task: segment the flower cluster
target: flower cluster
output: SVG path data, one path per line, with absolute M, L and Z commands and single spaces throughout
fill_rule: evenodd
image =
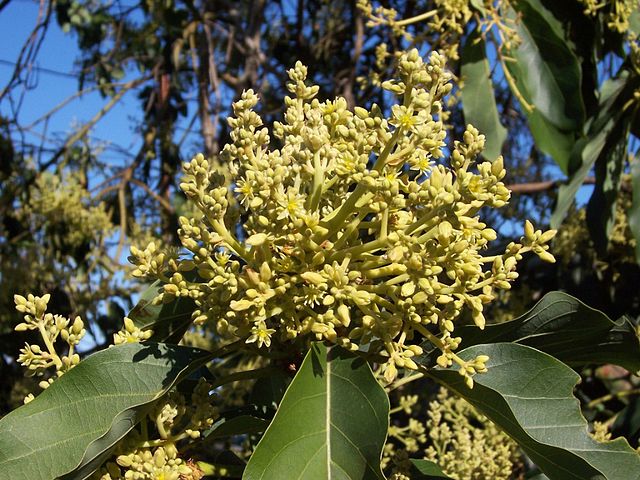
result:
M 392 419 L 382 461 L 383 468 L 389 473 L 392 480 L 408 480 L 412 465 L 410 458 L 422 457 L 438 464 L 449 477 L 456 479 L 482 480 L 486 479 L 505 480 L 510 479 L 519 460 L 517 444 L 464 400 L 450 395 L 442 388 L 434 400 L 429 403 L 426 422 L 412 418 L 417 412 L 416 406 L 421 404 L 417 395 L 404 395 L 399 398 L 399 405 L 391 410 Z M 406 423 L 395 416 L 404 414 L 409 417 Z
M 358 0 L 357 5 L 364 17 L 368 19 L 367 27 L 388 27 L 393 37 L 402 38 L 414 42 L 426 40 L 429 44 L 444 51 L 447 57 L 455 60 L 459 58 L 460 42 L 463 36 L 465 28 L 474 17 L 482 31 L 495 31 L 504 47 L 510 50 L 513 44 L 518 42 L 515 26 L 516 20 L 509 18 L 504 13 L 510 6 L 508 0 L 491 1 L 487 0 L 474 2 L 467 0 L 435 0 L 431 9 L 409 18 L 398 19 L 398 13 L 395 9 L 375 4 L 380 3 L 369 0 Z M 423 24 L 429 28 L 420 27 L 416 29 L 415 34 L 410 33 L 409 27 L 415 24 Z
M 26 213 L 39 222 L 47 226 L 49 235 L 58 235 L 61 244 L 70 248 L 79 247 L 86 243 L 94 244 L 98 243 L 107 236 L 113 227 L 105 204 L 101 202 L 94 205 L 89 193 L 83 185 L 79 174 L 73 173 L 63 177 L 43 172 L 37 179 L 31 190 L 31 197 L 29 203 L 26 207 Z
M 201 378 L 188 399 L 182 394 L 174 391 L 164 398 L 142 422 L 141 431 L 133 430 L 116 448 L 116 454 L 99 469 L 91 478 L 97 480 L 154 480 L 158 479 L 169 480 L 199 480 L 204 474 L 195 463 L 181 457 L 179 444 L 201 438 L 201 432 L 212 426 L 219 415 L 216 407 L 212 405 L 211 385 Z
M 629 21 L 632 14 L 637 11 L 638 5 L 637 0 L 613 0 L 609 1 L 595 0 L 579 0 L 584 6 L 584 14 L 593 16 L 597 15 L 600 10 L 604 10 L 608 28 L 622 34 L 626 34 L 629 29 Z
M 73 351 L 86 332 L 83 321 L 78 316 L 73 321 L 62 316 L 45 312 L 51 295 L 47 294 L 40 297 L 29 294 L 26 298 L 20 295 L 14 296 L 17 311 L 24 313 L 24 322 L 20 323 L 15 327 L 15 331 L 37 330 L 43 341 L 45 348 L 37 344 L 27 344 L 20 350 L 19 363 L 27 368 L 30 374 L 41 376 L 49 369 L 53 367 L 58 378 L 80 362 L 80 356 Z M 66 354 L 60 355 L 56 350 L 55 344 L 59 337 L 67 345 Z M 53 377 L 40 381 L 39 386 L 43 389 L 47 388 L 53 381 Z M 33 395 L 29 394 L 25 399 L 25 403 L 33 399 Z
M 426 338 L 442 351 L 437 363 L 444 367 L 457 363 L 470 386 L 473 374 L 485 370 L 486 355 L 467 362 L 453 353 L 462 340 L 454 335 L 456 321 L 467 308 L 478 327 L 484 327 L 483 307 L 516 278 L 516 264 L 528 250 L 552 261 L 547 244 L 554 232 L 536 232 L 528 223 L 521 243 L 510 243 L 503 255 L 486 256 L 482 254 L 497 233 L 480 220 L 480 209 L 504 207 L 511 195 L 502 181 L 505 175 L 502 157 L 492 162 L 476 162 L 484 147 L 484 136 L 468 125 L 461 142 L 456 140 L 445 162 L 446 127 L 442 120 L 443 100 L 453 89 L 443 56 L 434 52 L 426 63 L 415 49 L 398 58 L 397 78 L 383 82 L 381 86 L 400 99 L 387 118 L 379 107 L 347 109 L 346 99 L 317 100 L 318 87 L 305 85 L 307 69 L 299 62 L 290 70 L 284 122 L 274 124 L 273 134 L 281 148 L 272 147 L 272 138 L 254 109 L 259 99 L 250 89 L 233 106 L 235 117 L 229 120 L 232 142 L 224 147 L 222 156 L 231 165 L 232 183 L 228 185 L 201 154 L 185 165 L 181 188 L 202 214 L 190 218 L 180 217 L 179 235 L 184 252 L 164 251 L 153 245 L 130 252 L 136 275 L 160 279 L 166 284 L 155 302 L 170 302 L 179 297 L 191 297 L 198 306 L 192 317 L 196 324 L 210 322 L 222 336 L 244 339 L 262 349 L 277 342 L 316 339 L 379 356 L 387 382 L 396 378 L 398 368 L 417 369 L 414 357 L 422 353 L 421 342 Z
M 462 399 L 448 395 L 446 389 L 441 389 L 436 400 L 430 403 L 426 425 L 429 445 L 425 450 L 425 458 L 436 462 L 443 467 L 444 472 L 453 479 L 478 480 L 486 479 L 505 480 L 511 478 L 518 455 L 518 445 L 487 419 Z
M 126 343 L 140 342 L 149 339 L 153 335 L 153 331 L 149 329 L 145 330 L 140 329 L 130 318 L 124 316 L 123 327 L 121 330 L 114 334 L 113 343 L 115 345 Z

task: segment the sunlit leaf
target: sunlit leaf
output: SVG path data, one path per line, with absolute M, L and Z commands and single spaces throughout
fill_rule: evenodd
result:
M 310 349 L 293 381 L 284 396 L 274 419 L 253 453 L 243 475 L 244 480 L 262 479 L 282 479 L 285 471 L 285 477 L 311 480 L 320 478 L 361 480 L 383 478 L 380 468 L 381 453 L 386 437 L 389 419 L 389 403 L 385 392 L 375 379 L 367 363 L 338 347 L 327 349 L 322 343 L 316 343 Z
M 465 326 L 457 329 L 455 333 L 463 338 L 460 349 L 480 343 L 515 342 L 537 348 L 571 365 L 599 364 L 611 363 L 620 365 L 633 372 L 640 370 L 640 343 L 633 324 L 624 317 L 614 322 L 602 312 L 586 305 L 577 299 L 562 292 L 552 292 L 547 294 L 530 310 L 521 316 L 511 321 L 487 326 L 483 331 L 474 326 Z
M 578 130 L 585 120 L 585 110 L 581 94 L 581 65 L 564 38 L 561 23 L 555 19 L 538 0 L 522 0 L 515 3 L 514 7 L 522 17 L 516 28 L 521 40 L 515 56 L 523 76 L 523 80 L 535 108 L 556 127 L 562 130 Z
M 478 31 L 474 30 L 466 39 L 461 53 L 461 71 L 463 84 L 462 93 L 462 102 L 465 122 L 474 126 L 486 137 L 485 149 L 483 153 L 485 157 L 492 161 L 500 155 L 503 143 L 507 135 L 507 131 L 500 122 L 498 111 L 496 106 L 489 62 L 486 56 L 485 43 Z
M 178 381 L 208 358 L 209 352 L 180 346 L 151 343 L 131 343 L 109 348 L 91 355 L 55 382 L 31 402 L 15 410 L 0 420 L 0 480 L 20 480 L 83 479 L 88 477 L 110 453 L 117 442 L 133 428 L 154 402 L 160 398 Z
M 556 480 L 638 480 L 640 473 L 640 455 L 631 448 L 625 439 L 620 438 L 606 443 L 598 443 L 588 433 L 587 423 L 581 413 L 578 400 L 573 396 L 573 390 L 580 378 L 573 370 L 549 355 L 527 346 L 509 343 L 476 345 L 459 353 L 460 357 L 468 361 L 480 354 L 489 355 L 488 372 L 474 376 L 475 384 L 471 390 L 466 385 L 462 376 L 452 369 L 432 371 L 431 376 L 465 399 L 514 439 L 537 466 L 550 478 Z

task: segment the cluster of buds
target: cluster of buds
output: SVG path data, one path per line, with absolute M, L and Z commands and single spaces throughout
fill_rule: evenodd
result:
M 412 17 L 400 18 L 397 10 L 386 5 L 394 3 L 369 0 L 357 0 L 357 6 L 367 21 L 367 26 L 373 28 L 387 28 L 394 37 L 402 38 L 415 44 L 426 42 L 434 48 L 440 48 L 451 60 L 458 60 L 461 40 L 468 25 L 472 19 L 476 20 L 479 29 L 486 32 L 494 30 L 504 48 L 510 49 L 520 42 L 516 28 L 517 19 L 512 19 L 504 12 L 510 7 L 509 0 L 482 0 L 474 2 L 467 0 L 436 0 L 427 3 L 431 9 L 422 12 Z M 420 25 L 414 30 L 410 30 L 411 25 Z M 598 0 L 581 0 L 585 2 L 595 2 Z
M 484 479 L 505 480 L 512 478 L 515 465 L 520 462 L 517 444 L 463 399 L 448 394 L 446 389 L 441 389 L 434 401 L 430 402 L 427 414 L 426 429 L 428 433 L 427 448 L 423 450 L 425 458 L 442 465 L 444 472 L 453 479 Z
M 29 294 L 26 298 L 20 295 L 14 295 L 17 312 L 24 313 L 24 322 L 20 323 L 15 327 L 15 331 L 37 330 L 43 340 L 44 348 L 36 344 L 27 344 L 20 350 L 19 363 L 28 369 L 30 375 L 43 375 L 49 368 L 54 368 L 58 378 L 80 362 L 80 356 L 73 351 L 86 332 L 83 321 L 78 316 L 73 321 L 62 316 L 46 313 L 48 303 L 50 299 L 50 293 L 39 297 Z M 55 342 L 60 339 L 67 344 L 66 354 L 60 355 L 56 350 Z M 38 385 L 43 389 L 47 388 L 53 381 L 53 377 L 42 381 Z M 33 399 L 33 395 L 28 395 L 25 399 L 25 403 Z
M 186 438 L 195 439 L 199 438 L 202 431 L 212 426 L 214 422 L 219 416 L 218 409 L 212 403 L 211 393 L 212 388 L 210 384 L 201 378 L 191 394 L 188 404 L 183 394 L 173 392 L 169 395 L 166 401 L 158 405 L 152 415 L 155 420 L 155 424 L 161 439 L 175 442 Z
M 115 345 L 126 343 L 142 342 L 149 339 L 152 335 L 153 331 L 149 329 L 145 330 L 140 329 L 129 317 L 124 317 L 124 321 L 123 328 L 118 332 L 114 334 L 113 343 Z
M 35 219 L 54 231 L 65 232 L 60 240 L 66 245 L 73 248 L 80 247 L 88 243 L 95 247 L 107 236 L 113 227 L 106 204 L 102 202 L 96 203 L 92 201 L 89 191 L 84 187 L 81 174 L 75 173 L 69 174 L 61 177 L 48 172 L 44 172 L 38 176 L 30 191 L 30 201 L 25 207 L 25 212 Z M 56 228 L 63 225 L 65 228 Z
M 584 6 L 584 15 L 596 16 L 602 9 L 605 13 L 606 24 L 608 28 L 621 34 L 628 34 L 630 30 L 630 19 L 638 7 L 637 0 L 614 0 L 610 1 L 594 0 L 579 0 Z
M 443 352 L 437 362 L 445 368 L 455 362 L 471 387 L 473 374 L 485 370 L 486 355 L 466 362 L 453 353 L 462 340 L 454 335 L 456 321 L 466 309 L 480 328 L 484 327 L 483 307 L 518 276 L 514 268 L 524 252 L 533 251 L 546 260 L 553 260 L 546 246 L 554 232 L 526 234 L 521 243 L 511 243 L 503 255 L 484 257 L 482 253 L 497 234 L 478 217 L 482 208 L 501 208 L 511 196 L 502 180 L 506 174 L 501 157 L 492 162 L 476 162 L 484 147 L 484 136 L 468 125 L 461 141 L 455 141 L 447 162 L 444 151 L 447 128 L 443 120 L 443 105 L 453 86 L 442 55 L 434 52 L 426 63 L 415 49 L 398 58 L 397 78 L 383 82 L 382 87 L 400 99 L 387 118 L 378 105 L 349 111 L 344 97 L 322 102 L 315 98 L 319 88 L 305 85 L 307 70 L 299 61 L 291 71 L 284 123 L 275 122 L 273 134 L 281 145 L 277 150 L 254 107 L 259 100 L 251 89 L 234 105 L 235 118 L 229 120 L 232 142 L 224 147 L 222 156 L 230 165 L 231 183 L 212 170 L 211 163 L 200 154 L 184 166 L 182 189 L 201 214 L 180 220 L 181 257 L 152 248 L 131 251 L 137 272 L 166 282 L 155 302 L 170 302 L 181 296 L 195 300 L 194 322 L 214 325 L 220 335 L 242 339 L 264 349 L 276 342 L 319 340 L 378 356 L 386 382 L 394 381 L 399 368 L 418 369 L 414 358 L 422 353 L 421 343 L 427 339 Z
M 194 477 L 194 469 L 178 456 L 178 451 L 174 444 L 170 443 L 156 448 L 140 448 L 130 453 L 118 456 L 116 462 L 107 464 L 107 472 L 99 476 L 100 480 L 114 480 L 118 479 L 135 480 L 178 480 L 196 478 L 201 478 L 200 476 Z
M 202 471 L 190 460 L 186 460 L 180 456 L 180 443 L 199 438 L 204 430 L 211 427 L 219 416 L 218 409 L 212 405 L 211 391 L 212 385 L 200 378 L 188 401 L 183 394 L 174 391 L 157 404 L 144 421 L 144 437 L 137 435 L 130 435 L 118 446 L 115 458 L 105 464 L 92 478 L 96 480 L 117 480 L 121 479 L 134 480 L 197 480 L 203 477 Z M 152 440 L 147 436 L 151 430 L 146 424 L 150 419 L 154 423 L 156 434 Z

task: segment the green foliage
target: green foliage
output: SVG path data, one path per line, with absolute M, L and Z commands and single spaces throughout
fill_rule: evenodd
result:
M 501 125 L 495 101 L 491 79 L 490 65 L 485 53 L 486 48 L 483 39 L 474 31 L 467 39 L 462 51 L 461 60 L 461 73 L 464 84 L 462 91 L 462 101 L 465 121 L 473 125 L 481 131 L 485 132 L 486 140 L 484 154 L 489 160 L 494 160 L 501 152 L 502 145 L 507 135 L 507 130 Z
M 573 390 L 580 377 L 568 367 L 553 357 L 527 346 L 505 343 L 496 343 L 469 347 L 460 354 L 471 357 L 481 351 L 486 353 L 491 357 L 488 374 L 477 377 L 477 384 L 470 390 L 455 372 L 443 370 L 432 371 L 431 376 L 464 398 L 509 434 L 538 466 L 551 478 L 560 480 L 569 479 L 582 480 L 592 478 L 600 478 L 621 480 L 636 479 L 640 466 L 640 457 L 623 438 L 601 445 L 587 434 L 587 423 L 580 411 Z
M 116 445 L 141 419 L 144 413 L 179 381 L 191 372 L 207 358 L 208 352 L 174 345 L 150 343 L 144 344 L 132 343 L 110 348 L 91 355 L 28 404 L 10 413 L 0 420 L 0 479 L 49 479 L 54 478 L 77 479 L 86 478 L 102 464 Z
M 441 468 L 435 463 L 427 460 L 421 460 L 413 459 L 412 462 L 414 469 L 417 473 L 413 478 L 416 478 L 416 480 L 428 480 L 443 479 L 450 480 L 450 477 L 443 473 Z
M 639 78 L 623 70 L 618 77 L 607 81 L 603 86 L 598 110 L 595 116 L 585 125 L 586 135 L 575 144 L 569 162 L 569 167 L 572 172 L 570 182 L 559 189 L 557 206 L 551 218 L 551 225 L 559 226 L 573 201 L 575 195 L 594 165 L 599 162 L 607 164 L 611 161 L 611 168 L 618 172 L 622 169 L 619 163 L 626 161 L 626 146 L 625 142 L 632 117 L 626 113 L 623 107 L 628 100 L 628 95 L 635 90 Z M 597 239 L 601 248 L 603 235 L 611 228 L 611 208 L 603 210 L 604 215 L 600 225 L 604 224 L 604 232 L 598 235 Z M 617 183 L 609 179 L 607 189 L 617 191 Z M 610 193 L 607 196 L 609 203 L 614 203 Z M 603 186 L 596 190 L 602 192 Z M 604 183 L 604 178 L 599 181 Z M 612 155 L 612 151 L 617 153 Z
M 160 292 L 162 288 L 160 281 L 156 281 L 143 292 L 138 302 L 128 315 L 137 329 L 142 330 L 151 330 L 150 340 L 160 342 L 178 343 L 192 322 L 192 315 L 195 305 L 190 298 L 181 298 L 174 302 L 163 304 L 154 304 L 153 300 Z
M 458 331 L 463 339 L 461 349 L 481 343 L 512 342 L 530 346 L 553 356 L 565 363 L 574 366 L 610 363 L 620 365 L 633 372 L 640 371 L 640 342 L 634 326 L 628 318 L 623 317 L 613 322 L 603 313 L 589 307 L 575 298 L 562 292 L 551 292 L 544 296 L 531 310 L 514 320 L 489 326 L 483 331 L 471 326 L 463 327 Z
M 285 470 L 288 475 L 305 478 L 381 479 L 380 456 L 387 432 L 389 404 L 385 393 L 373 376 L 367 363 L 338 347 L 327 348 L 322 343 L 315 343 L 308 352 L 296 376 L 285 394 L 276 415 L 250 459 L 242 479 L 279 479 Z
M 560 130 L 577 130 L 583 125 L 585 114 L 583 101 L 581 97 L 581 69 L 577 58 L 565 41 L 562 25 L 546 10 L 538 0 L 522 0 L 515 3 L 515 8 L 521 16 L 520 21 L 517 25 L 517 31 L 521 42 L 515 53 L 515 58 L 523 76 L 522 81 L 532 101 L 533 106 L 553 125 Z

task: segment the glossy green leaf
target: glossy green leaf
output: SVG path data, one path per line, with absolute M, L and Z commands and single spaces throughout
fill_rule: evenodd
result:
M 555 19 L 539 0 L 522 0 L 513 4 L 521 16 L 521 20 L 516 27 L 521 40 L 515 56 L 523 76 L 523 80 L 534 106 L 551 123 L 560 130 L 578 130 L 585 121 L 585 109 L 581 93 L 581 68 L 578 60 L 565 40 L 561 23 Z
M 550 155 L 562 171 L 568 175 L 569 162 L 570 156 L 576 140 L 576 134 L 572 131 L 563 131 L 557 128 L 550 122 L 534 107 L 532 111 L 524 111 L 527 118 L 529 128 L 537 148 L 544 153 Z M 520 69 L 520 65 L 516 62 L 507 62 L 505 65 L 514 81 L 519 92 L 527 103 L 532 104 L 530 95 L 524 82 L 524 75 Z
M 386 438 L 389 419 L 389 403 L 385 392 L 375 379 L 367 363 L 338 347 L 327 349 L 322 343 L 314 343 L 306 356 L 297 374 L 285 394 L 274 418 L 252 455 L 243 476 L 245 480 L 262 479 L 282 479 L 285 471 L 286 478 L 309 479 L 359 480 L 383 478 L 380 467 L 381 452 Z
M 0 480 L 20 480 L 83 479 L 88 477 L 110 453 L 116 443 L 134 427 L 154 401 L 161 397 L 177 382 L 208 358 L 208 352 L 181 346 L 150 343 L 131 343 L 109 348 L 91 355 L 55 382 L 31 402 L 15 410 L 0 420 Z
M 192 322 L 191 315 L 195 308 L 195 304 L 191 299 L 181 297 L 167 304 L 153 304 L 153 299 L 162 291 L 162 282 L 157 281 L 144 291 L 135 307 L 130 311 L 128 315 L 137 327 L 143 330 L 152 329 L 153 334 L 150 340 L 158 342 L 178 343 Z
M 412 474 L 411 478 L 415 480 L 424 480 L 439 479 L 452 480 L 451 477 L 447 476 L 437 464 L 431 461 L 422 459 L 411 459 L 412 467 Z
M 461 56 L 461 71 L 463 83 L 462 93 L 462 102 L 465 122 L 474 126 L 486 137 L 485 149 L 483 153 L 486 158 L 493 161 L 500 155 L 503 144 L 507 136 L 507 131 L 500 122 L 495 100 L 490 67 L 485 50 L 485 43 L 478 31 L 474 30 L 466 39 Z
M 632 198 L 632 205 L 627 213 L 629 221 L 630 228 L 636 240 L 635 253 L 637 262 L 640 263 L 640 155 L 637 153 L 631 165 Z
M 540 151 L 549 155 L 564 173 L 568 173 L 568 169 L 571 153 L 576 141 L 576 135 L 571 132 L 565 132 L 558 129 L 552 124 L 538 111 L 535 110 L 527 115 L 528 125 L 536 145 Z
M 599 364 L 611 363 L 620 365 L 633 372 L 640 370 L 640 343 L 632 323 L 624 317 L 614 322 L 603 313 L 586 305 L 577 299 L 562 292 L 552 292 L 547 294 L 530 310 L 523 315 L 511 321 L 499 324 L 489 325 L 483 330 L 473 326 L 466 326 L 458 328 L 455 333 L 463 338 L 460 349 L 480 343 L 515 342 L 536 348 L 572 365 Z
M 508 343 L 478 345 L 466 349 L 459 354 L 463 359 L 470 360 L 482 353 L 490 357 L 487 373 L 475 375 L 475 386 L 470 390 L 460 375 L 452 369 L 434 370 L 430 373 L 435 379 L 464 398 L 514 439 L 537 466 L 552 480 L 638 480 L 640 476 L 640 457 L 623 438 L 605 443 L 596 442 L 588 433 L 587 423 L 581 413 L 578 400 L 573 396 L 573 390 L 580 378 L 572 369 L 553 357 L 528 346 Z

